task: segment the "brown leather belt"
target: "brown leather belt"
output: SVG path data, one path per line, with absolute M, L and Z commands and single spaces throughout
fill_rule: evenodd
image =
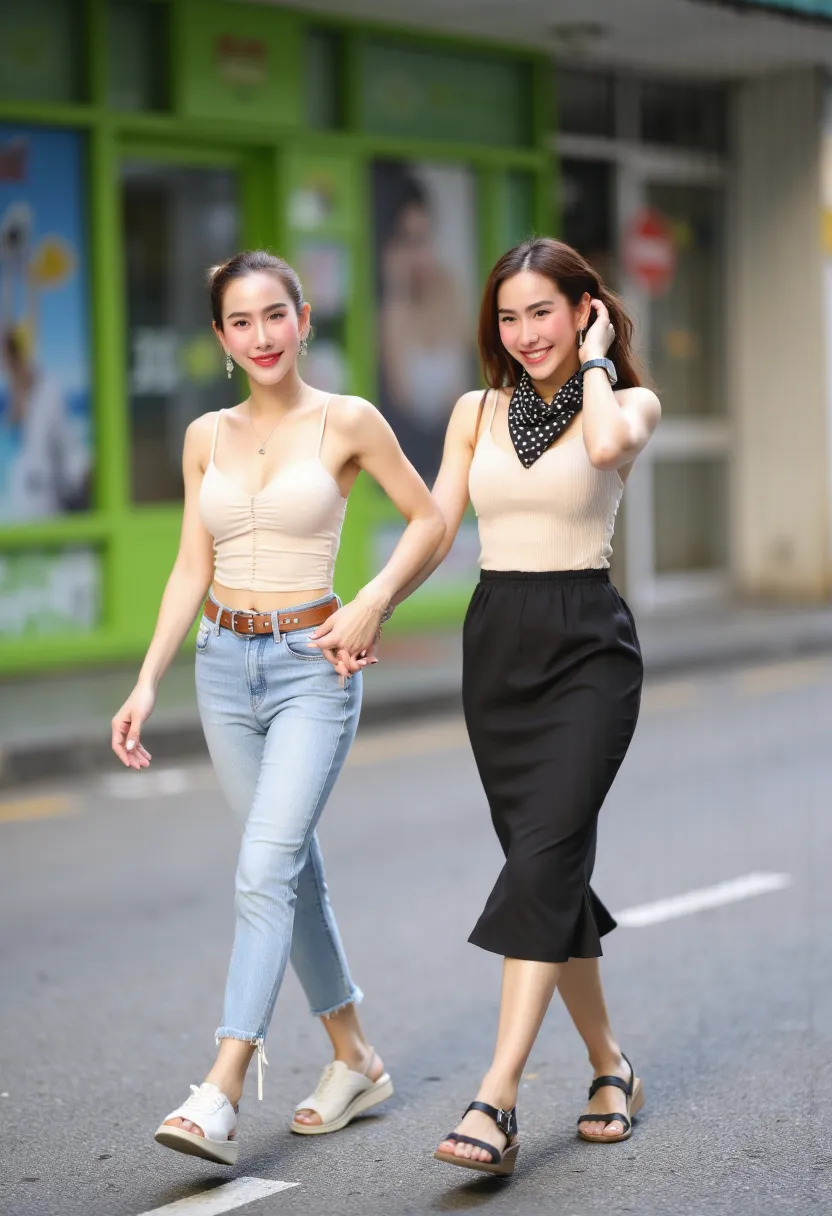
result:
M 204 613 L 211 622 L 216 623 L 219 615 L 219 626 L 230 630 L 238 636 L 249 636 L 273 633 L 272 614 L 222 610 L 210 597 L 204 604 Z M 277 621 L 280 634 L 321 625 L 338 610 L 338 602 L 334 596 L 330 601 L 318 606 L 297 611 L 278 613 Z

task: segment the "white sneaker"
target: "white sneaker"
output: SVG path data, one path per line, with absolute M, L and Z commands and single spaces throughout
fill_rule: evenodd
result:
M 191 1096 L 178 1108 L 171 1113 L 157 1130 L 154 1137 L 157 1142 L 173 1150 L 230 1166 L 236 1163 L 238 1152 L 238 1143 L 236 1137 L 238 1113 L 218 1087 L 207 1081 L 199 1086 L 191 1085 Z M 199 1127 L 205 1133 L 201 1136 L 182 1128 L 168 1125 L 168 1119 L 183 1118 Z

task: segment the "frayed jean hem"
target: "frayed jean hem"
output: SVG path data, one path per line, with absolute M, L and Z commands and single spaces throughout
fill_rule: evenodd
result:
M 352 1005 L 358 1005 L 363 1001 L 364 995 L 360 988 L 354 985 L 349 996 L 344 1000 L 335 1005 L 325 1009 L 309 1009 L 312 1016 L 326 1019 L 335 1016 L 344 1009 Z
M 221 1039 L 232 1039 L 249 1043 L 250 1045 L 255 1046 L 264 1039 L 264 1034 L 259 1032 L 248 1032 L 240 1031 L 227 1027 L 220 1027 L 215 1033 L 215 1040 L 218 1045 Z

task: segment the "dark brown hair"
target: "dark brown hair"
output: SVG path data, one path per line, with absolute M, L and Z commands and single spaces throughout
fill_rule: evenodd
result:
M 575 308 L 585 293 L 602 301 L 607 308 L 615 331 L 615 338 L 607 354 L 615 365 L 618 376 L 616 388 L 636 387 L 642 383 L 642 374 L 632 348 L 633 324 L 620 299 L 607 288 L 596 271 L 573 247 L 552 238 L 538 237 L 521 243 L 504 254 L 495 265 L 486 284 L 480 310 L 478 329 L 478 344 L 485 380 L 490 388 L 516 385 L 522 370 L 520 364 L 508 353 L 500 338 L 498 312 L 498 291 L 503 282 L 522 271 L 530 270 L 548 278 Z
M 208 270 L 208 280 L 212 317 L 217 328 L 222 330 L 222 308 L 225 291 L 231 282 L 252 273 L 265 271 L 278 277 L 289 294 L 298 314 L 304 306 L 303 290 L 298 275 L 285 260 L 264 250 L 242 251 L 224 263 Z

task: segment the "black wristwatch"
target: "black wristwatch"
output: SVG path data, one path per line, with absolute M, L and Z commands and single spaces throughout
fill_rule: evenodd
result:
M 581 375 L 591 368 L 596 367 L 602 367 L 606 370 L 611 386 L 615 385 L 617 381 L 617 372 L 614 364 L 609 358 L 596 358 L 588 360 L 581 365 Z

